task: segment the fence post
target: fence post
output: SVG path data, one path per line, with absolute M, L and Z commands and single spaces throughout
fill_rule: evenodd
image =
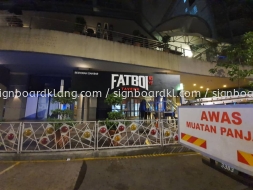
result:
M 24 123 L 22 122 L 20 122 L 19 127 L 18 143 L 17 152 L 18 154 L 22 152 L 22 147 L 23 137 L 22 133 L 23 135 Z
M 161 122 L 163 122 L 161 118 L 159 118 L 159 124 L 160 130 L 160 134 L 161 146 L 163 147 L 164 146 L 163 137 L 163 123 Z
M 98 126 L 97 121 L 95 121 L 94 132 L 94 152 L 97 148 L 98 146 L 97 142 L 98 144 L 98 140 L 97 137 L 98 139 L 97 130 L 97 124 Z

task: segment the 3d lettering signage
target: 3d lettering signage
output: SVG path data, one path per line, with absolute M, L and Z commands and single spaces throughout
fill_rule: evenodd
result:
M 180 83 L 180 75 L 156 74 L 131 73 L 115 72 L 93 71 L 82 71 L 78 70 L 73 72 L 72 81 L 72 90 L 79 92 L 84 91 L 101 91 L 104 95 L 108 93 L 113 93 L 116 91 L 124 92 L 122 91 L 137 91 L 142 92 L 147 91 L 145 92 L 152 91 L 173 91 Z
M 148 91 L 149 90 L 148 86 L 149 86 L 148 80 L 148 76 L 134 75 L 130 75 L 116 74 L 112 74 L 111 77 L 111 90 L 112 90 L 116 87 L 122 87 L 122 90 L 126 89 L 124 87 L 126 86 L 139 87 L 144 89 Z

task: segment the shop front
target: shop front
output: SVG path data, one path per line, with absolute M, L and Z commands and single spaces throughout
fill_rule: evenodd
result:
M 85 70 L 77 70 L 73 72 L 71 89 L 81 94 L 79 97 L 76 110 L 77 120 L 102 120 L 107 118 L 107 113 L 111 111 L 123 111 L 127 119 L 140 118 L 151 118 L 156 115 L 152 113 L 163 112 L 173 112 L 175 108 L 172 103 L 178 102 L 176 98 L 180 84 L 180 76 L 176 75 L 152 73 L 148 74 L 137 73 L 109 72 Z M 116 96 L 122 96 L 124 100 L 122 105 L 110 107 L 105 103 L 105 99 L 109 94 L 113 94 Z

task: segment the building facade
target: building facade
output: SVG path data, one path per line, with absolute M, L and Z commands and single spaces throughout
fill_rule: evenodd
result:
M 136 73 L 163 73 L 172 74 L 185 73 L 210 76 L 208 69 L 213 67 L 211 61 L 213 57 L 208 55 L 209 43 L 220 38 L 228 41 L 251 29 L 250 7 L 246 2 L 237 7 L 224 1 L 203 1 L 199 0 L 157 1 L 150 0 L 126 1 L 102 1 L 96 0 L 88 1 L 60 1 L 24 1 L 20 2 L 6 1 L 0 4 L 0 16 L 1 36 L 0 40 L 1 70 L 0 82 L 2 91 L 22 92 L 41 91 L 45 89 L 54 89 L 58 92 L 62 80 L 64 80 L 64 89 L 71 89 L 73 82 L 73 70 L 85 70 Z M 35 100 L 28 96 L 19 98 L 15 95 L 7 99 L 1 96 L 0 105 L 0 117 L 8 120 L 31 119 L 44 119 L 50 116 L 50 111 L 57 107 L 49 97 L 38 96 Z M 84 119 L 94 120 L 99 118 L 97 112 L 102 106 L 103 99 L 89 98 L 79 99 L 74 105 L 66 105 L 75 111 L 77 119 Z M 131 115 L 136 116 L 137 108 L 140 101 L 130 100 L 124 104 L 129 104 L 132 108 Z M 227 11 L 226 24 L 219 18 L 226 18 L 219 14 L 219 7 Z M 221 31 L 230 31 L 230 35 L 226 35 Z M 236 25 L 237 21 L 245 27 Z M 170 37 L 165 41 L 165 36 Z M 241 23 L 240 19 L 246 20 Z M 243 16 L 238 15 L 243 12 Z

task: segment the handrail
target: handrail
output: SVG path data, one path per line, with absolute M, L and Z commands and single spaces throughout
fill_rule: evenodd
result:
M 178 46 L 166 43 L 161 42 L 157 40 L 150 39 L 140 36 L 136 36 L 129 34 L 122 33 L 120 32 L 107 29 L 102 29 L 102 25 L 98 31 L 96 26 L 87 25 L 83 25 L 69 21 L 52 18 L 37 16 L 19 16 L 9 14 L 11 15 L 0 15 L 0 20 L 4 18 L 6 22 L 4 26 L 15 27 L 25 27 L 23 24 L 23 19 L 28 24 L 25 26 L 31 29 L 47 29 L 66 32 L 72 32 L 76 33 L 75 31 L 75 27 L 79 26 L 83 27 L 84 31 L 77 33 L 81 35 L 86 35 L 92 37 L 102 38 L 108 40 L 126 44 L 131 45 L 143 47 L 159 51 L 161 51 L 185 57 L 195 58 L 196 59 L 198 58 L 207 61 L 206 57 L 202 58 L 206 51 L 202 51 L 186 49 Z M 55 22 L 53 25 L 38 26 L 39 21 L 36 19 L 43 19 L 59 22 L 57 26 Z M 194 57 L 194 55 L 198 54 L 201 56 Z M 59 23 L 64 23 L 64 26 L 60 24 Z M 193 54 L 191 57 L 189 53 Z M 0 22 L 1 24 L 5 22 Z
M 174 101 L 168 100 L 167 99 L 167 104 L 168 104 L 174 108 L 175 109 L 179 108 L 178 107 L 178 106 Z
M 76 151 L 80 150 L 84 151 L 89 150 L 100 151 L 101 149 L 126 148 L 160 146 L 169 146 L 178 144 L 178 119 L 173 118 L 157 119 L 147 118 L 148 119 L 115 120 L 93 121 L 64 121 L 52 122 L 48 121 L 40 122 L 0 122 L 0 132 L 5 138 L 2 139 L 0 150 L 1 153 L 7 153 L 11 152 L 19 154 L 27 153 L 67 151 Z M 162 133 L 167 131 L 170 133 Z

